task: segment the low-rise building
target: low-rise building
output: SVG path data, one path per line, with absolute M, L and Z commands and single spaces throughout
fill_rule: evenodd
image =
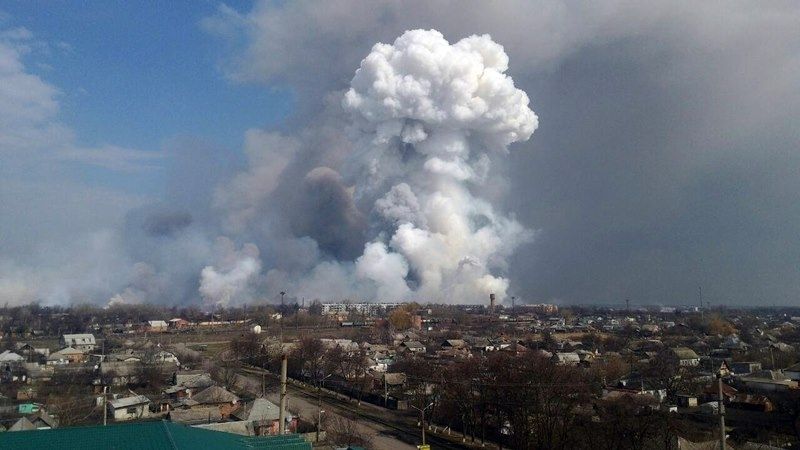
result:
M 695 351 L 690 348 L 686 347 L 677 347 L 673 349 L 673 352 L 677 358 L 680 366 L 685 367 L 697 367 L 700 363 L 700 358 Z
M 86 354 L 82 351 L 71 347 L 67 347 L 51 354 L 47 357 L 47 365 L 61 365 L 81 363 L 86 360 Z
M 169 329 L 178 330 L 182 330 L 187 329 L 192 325 L 187 320 L 180 318 L 174 318 L 169 320 L 168 327 Z
M 61 337 L 60 344 L 63 347 L 70 347 L 85 352 L 90 352 L 96 348 L 96 341 L 94 335 L 86 333 L 88 334 L 65 334 Z
M 421 342 L 417 341 L 407 341 L 400 344 L 399 349 L 401 351 L 406 351 L 412 353 L 426 353 L 426 348 Z
M 147 418 L 151 415 L 149 410 L 150 400 L 146 396 L 140 395 L 133 396 L 112 400 L 108 402 L 108 410 L 112 417 L 117 421 L 123 421 Z
M 162 320 L 151 320 L 146 323 L 146 331 L 151 332 L 162 332 L 167 331 L 169 326 L 166 321 Z

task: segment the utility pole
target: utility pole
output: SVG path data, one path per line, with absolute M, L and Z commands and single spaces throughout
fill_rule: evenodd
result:
M 334 374 L 332 373 L 322 378 L 321 378 L 317 384 L 317 389 L 318 411 L 318 417 L 316 435 L 316 441 L 318 442 L 320 441 L 320 437 L 321 419 L 323 411 L 321 407 L 322 403 L 321 402 L 321 387 L 323 382 Z
M 422 442 L 422 446 L 426 446 L 426 441 L 425 420 L 425 411 L 426 407 L 421 410 L 421 428 L 422 434 L 421 432 Z
M 280 343 L 283 344 L 283 317 L 285 313 L 284 300 L 285 293 L 286 292 L 282 291 L 280 292 L 281 298 L 280 319 L 279 318 L 280 339 Z
M 322 387 L 318 386 L 318 399 L 317 397 L 318 403 L 318 419 L 316 429 L 316 442 L 320 442 L 320 437 L 321 419 L 322 415 L 321 402 L 321 388 Z
M 718 408 L 720 424 L 720 450 L 726 450 L 726 438 L 725 417 L 724 419 L 725 411 L 724 403 L 723 399 L 722 376 L 721 372 L 717 374 L 718 379 L 718 383 L 719 403 Z
M 280 395 L 279 416 L 279 434 L 285 434 L 285 425 L 286 403 L 287 377 L 287 355 L 283 353 L 281 361 Z
M 103 426 L 107 426 L 107 386 L 104 386 L 103 389 Z
M 630 310 L 630 299 L 628 298 L 627 297 L 625 301 L 626 303 L 626 310 L 629 314 Z

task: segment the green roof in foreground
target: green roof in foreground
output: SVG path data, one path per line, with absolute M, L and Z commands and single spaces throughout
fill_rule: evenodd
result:
M 165 421 L 159 422 L 143 422 L 102 426 L 72 427 L 51 429 L 0 433 L 0 448 L 20 450 L 30 449 L 45 450 L 154 450 L 168 449 L 183 450 L 209 450 L 223 449 L 227 450 L 248 449 L 281 450 L 309 450 L 313 447 L 298 435 L 268 436 L 256 436 L 250 437 L 192 427 Z

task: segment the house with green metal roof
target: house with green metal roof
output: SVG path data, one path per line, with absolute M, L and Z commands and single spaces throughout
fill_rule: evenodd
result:
M 274 436 L 244 436 L 192 427 L 165 421 L 156 421 L 100 426 L 72 427 L 43 430 L 8 432 L 0 434 L 0 449 L 29 450 L 159 450 L 163 449 L 182 450 L 248 450 L 252 449 L 275 450 L 311 450 L 312 446 L 297 434 Z

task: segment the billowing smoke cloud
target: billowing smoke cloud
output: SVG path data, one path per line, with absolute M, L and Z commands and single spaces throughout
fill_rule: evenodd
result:
M 261 251 L 267 270 L 262 278 L 253 252 L 228 257 L 224 268 L 206 267 L 202 272 L 200 291 L 206 303 L 225 304 L 246 301 L 256 285 L 264 289 L 264 295 L 285 290 L 298 297 L 461 302 L 482 302 L 490 292 L 504 298 L 510 283 L 502 274 L 507 270 L 507 258 L 519 245 L 530 240 L 533 234 L 512 218 L 499 214 L 482 195 L 492 168 L 491 160 L 505 156 L 511 143 L 527 140 L 539 124 L 526 96 L 507 74 L 509 57 L 488 35 L 467 37 L 451 45 L 437 30 L 412 30 L 401 35 L 391 44 L 376 44 L 361 63 L 346 92 L 332 94 L 322 123 L 310 126 L 295 139 L 275 133 L 249 132 L 245 144 L 250 167 L 217 190 L 214 203 L 231 238 L 251 240 Z
M 376 199 L 374 209 L 390 226 L 386 233 L 367 245 L 364 255 L 356 261 L 357 276 L 375 284 L 379 297 L 386 299 L 407 299 L 413 296 L 423 300 L 477 302 L 494 292 L 502 298 L 508 288 L 508 279 L 492 275 L 493 271 L 505 269 L 506 256 L 532 235 L 515 221 L 497 214 L 489 203 L 480 199 L 479 194 L 489 169 L 488 152 L 506 152 L 509 144 L 528 139 L 539 123 L 530 107 L 527 95 L 516 87 L 507 74 L 508 58 L 502 47 L 486 35 L 465 38 L 452 45 L 437 31 L 413 30 L 405 33 L 392 44 L 377 44 L 363 61 L 343 99 L 343 107 L 355 119 L 354 130 L 360 173 L 355 196 Z
M 222 237 L 216 241 L 218 262 L 213 266 L 207 266 L 202 269 L 199 290 L 206 305 L 227 306 L 233 302 L 253 298 L 254 293 L 250 291 L 253 281 L 261 271 L 261 265 L 258 248 L 252 244 L 245 244 L 241 250 L 236 250 L 235 244 L 229 239 Z

